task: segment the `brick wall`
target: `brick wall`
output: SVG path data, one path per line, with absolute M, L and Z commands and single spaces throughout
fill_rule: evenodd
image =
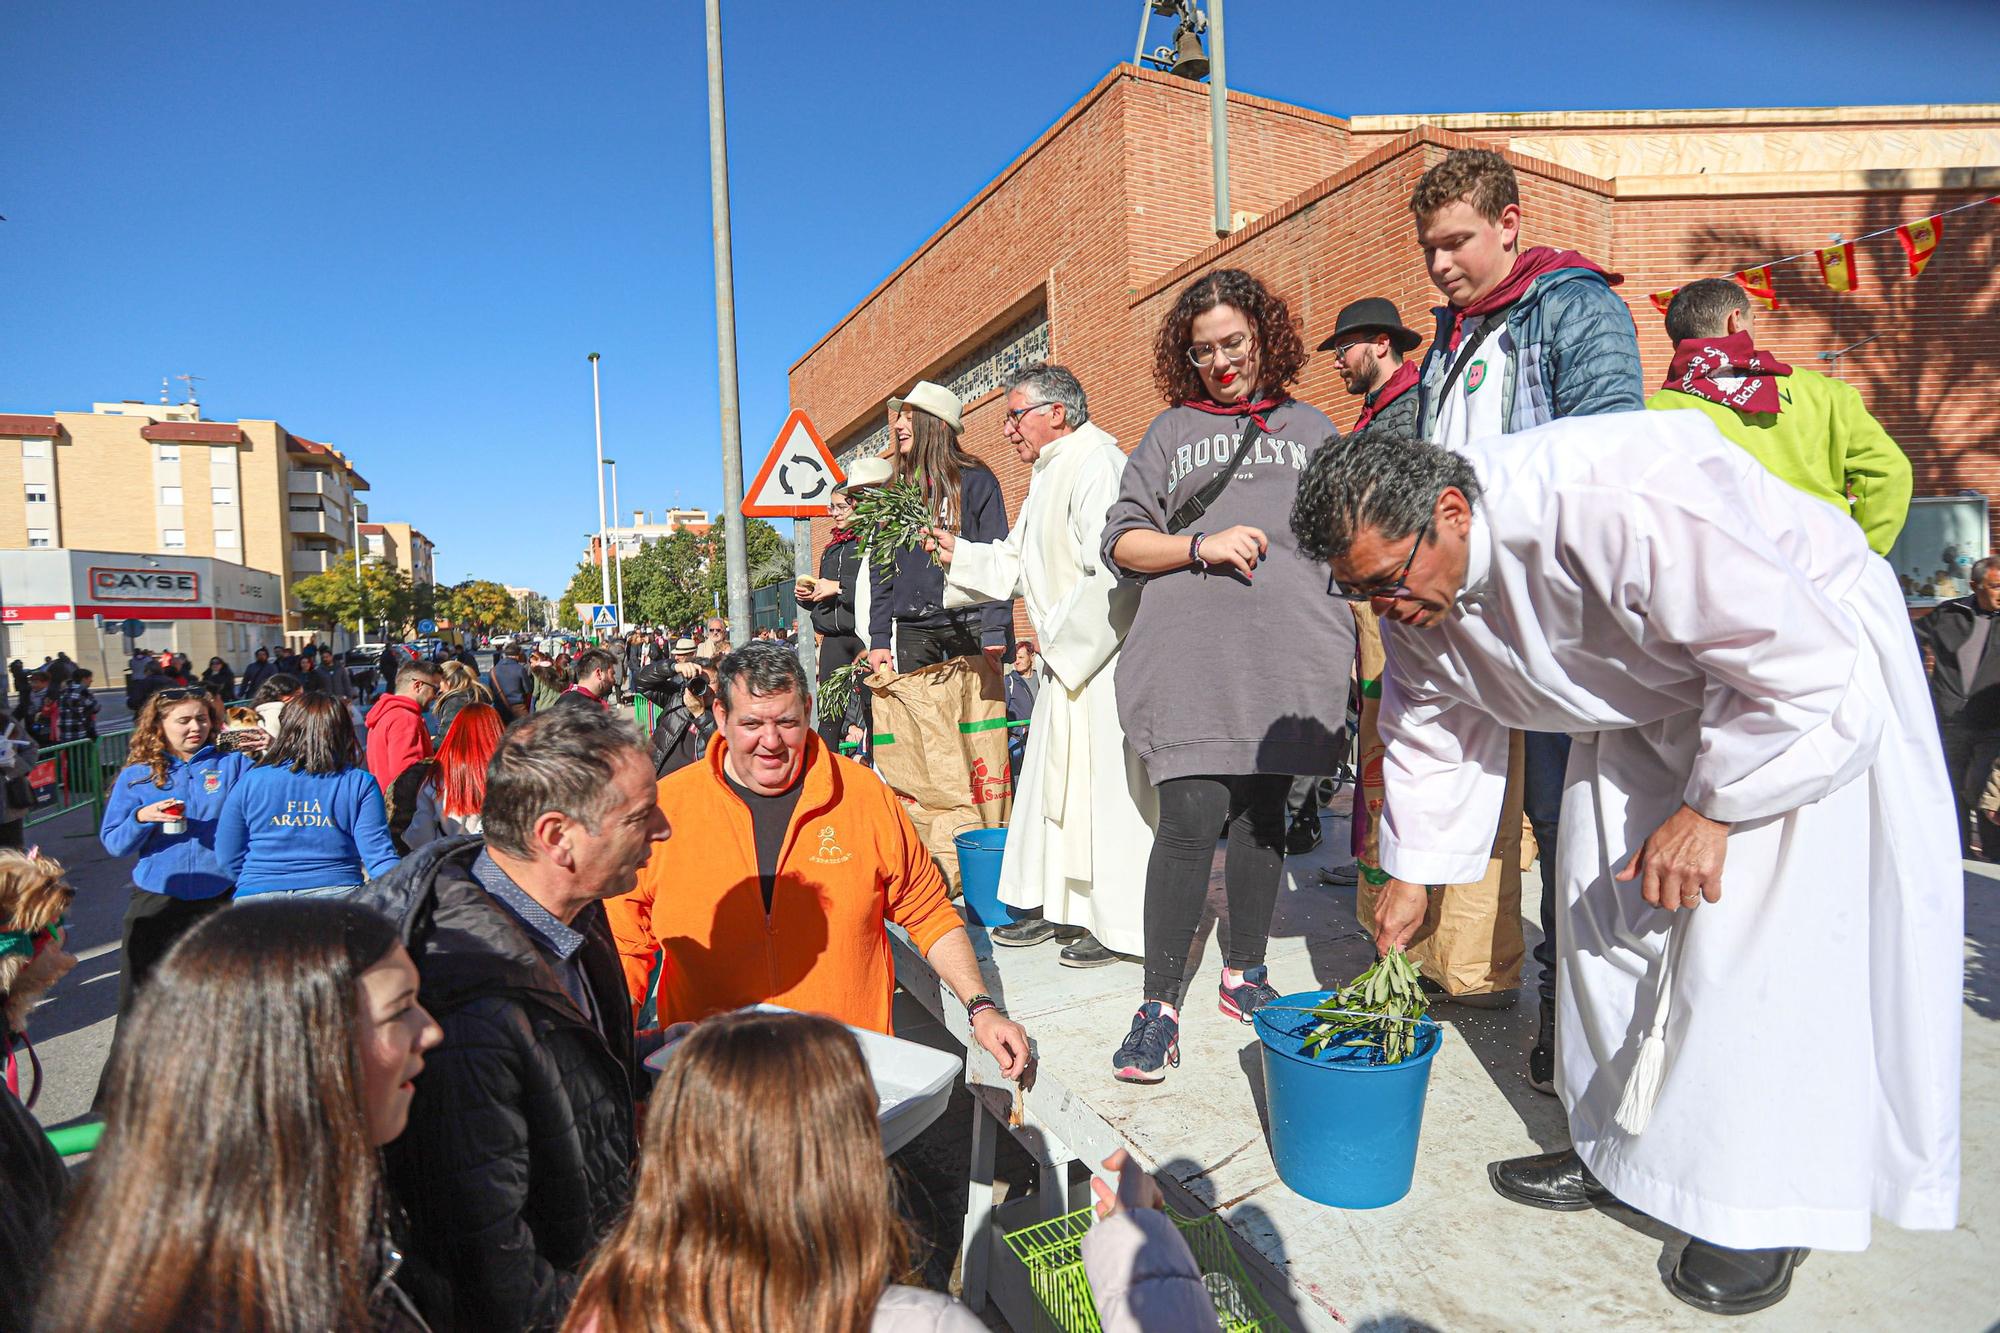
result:
M 1484 143 L 1504 148 L 1515 125 L 1465 133 L 1428 126 L 1357 134 L 1343 121 L 1256 98 L 1230 97 L 1232 209 L 1262 216 L 1229 238 L 1213 238 L 1206 87 L 1122 66 L 1104 80 L 791 369 L 792 398 L 836 441 L 877 425 L 885 398 L 944 364 L 1039 300 L 1049 311 L 1053 358 L 1076 370 L 1090 394 L 1093 419 L 1130 447 L 1160 408 L 1150 376 L 1151 336 L 1182 286 L 1216 266 L 1246 267 L 1289 300 L 1311 345 L 1326 336 L 1341 305 L 1364 295 L 1393 298 L 1408 325 L 1428 336 L 1436 294 L 1426 277 L 1406 202 L 1419 175 L 1455 147 Z M 1842 296 L 1823 288 L 1810 258 L 1778 273 L 1782 310 L 1761 316 L 1760 341 L 1797 362 L 1824 369 L 1816 354 L 1881 334 L 1839 366 L 1914 460 L 1918 495 L 2000 490 L 2000 457 L 1988 425 L 2000 407 L 2000 357 L 1989 334 L 2000 308 L 2000 205 L 1954 216 L 1938 254 L 1921 280 L 1905 279 L 1901 252 L 1888 236 L 1861 247 L 1862 290 Z M 1571 247 L 1628 276 L 1621 293 L 1633 309 L 1650 384 L 1662 378 L 1670 350 L 1647 294 L 1911 219 L 1993 191 L 1865 188 L 1832 193 L 1619 197 L 1615 185 L 1547 161 L 1510 153 L 1522 183 L 1524 243 Z M 997 393 L 967 406 L 965 446 L 997 472 L 1016 513 L 1028 472 L 1002 440 Z M 1295 391 L 1344 426 L 1356 412 L 1327 354 L 1313 357 Z M 1601 123 L 1533 127 L 1533 133 L 1653 133 L 1638 112 L 1631 128 Z M 1824 118 L 1786 128 L 1844 131 L 1845 121 Z M 1757 133 L 1748 112 L 1741 124 L 1711 127 L 1717 135 Z

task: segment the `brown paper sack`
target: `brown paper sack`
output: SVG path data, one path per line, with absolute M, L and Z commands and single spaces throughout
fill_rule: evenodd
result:
M 1004 685 L 1000 669 L 983 657 L 955 659 L 907 673 L 880 673 L 866 682 L 873 699 L 873 757 L 878 775 L 901 796 L 914 825 L 956 891 L 958 883 L 954 836 L 968 828 L 1004 826 L 1011 814 L 1012 786 L 1006 750 L 1007 723 Z
M 1524 845 L 1523 788 L 1523 741 L 1519 732 L 1510 735 L 1508 779 L 1492 855 L 1485 876 L 1477 882 L 1450 885 L 1429 896 L 1426 919 L 1406 952 L 1424 975 L 1453 996 L 1515 989 L 1519 986 L 1525 945 L 1521 919 L 1521 881 L 1524 853 L 1532 855 Z M 1364 928 L 1373 935 L 1375 903 L 1380 890 L 1364 876 L 1357 887 L 1357 915 Z

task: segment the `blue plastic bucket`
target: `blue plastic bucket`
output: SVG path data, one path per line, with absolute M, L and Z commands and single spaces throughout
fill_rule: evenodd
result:
M 1272 1159 L 1281 1179 L 1292 1191 L 1317 1202 L 1347 1209 L 1369 1209 L 1390 1205 L 1406 1195 L 1412 1182 L 1432 1058 L 1441 1044 L 1441 1029 L 1429 1022 L 1421 1028 L 1414 1053 L 1395 1065 L 1365 1063 L 1362 1052 L 1325 1051 L 1313 1058 L 1301 1053 L 1305 1039 L 1317 1023 L 1307 1011 L 1327 1001 L 1334 992 L 1318 991 L 1285 995 L 1257 1011 L 1253 1021 L 1261 1042 Z
M 1012 912 L 1001 902 L 998 893 L 1002 862 L 1007 835 L 1006 827 L 971 829 L 956 835 L 954 841 L 958 856 L 963 904 L 968 923 L 991 927 L 1010 925 L 1014 919 Z

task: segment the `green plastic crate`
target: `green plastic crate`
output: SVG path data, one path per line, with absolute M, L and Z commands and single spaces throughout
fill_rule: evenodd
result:
M 1004 1234 L 1008 1247 L 1026 1267 L 1036 1301 L 1034 1333 L 1100 1333 L 1102 1328 L 1087 1282 L 1080 1253 L 1081 1241 L 1094 1219 L 1094 1209 L 1087 1207 L 1050 1221 L 1035 1224 Z M 1224 1224 L 1214 1214 L 1191 1220 L 1168 1211 L 1192 1251 L 1225 1333 L 1285 1333 L 1286 1326 L 1253 1287 L 1232 1247 Z

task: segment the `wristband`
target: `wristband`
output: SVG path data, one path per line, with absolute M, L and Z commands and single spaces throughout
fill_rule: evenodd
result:
M 1189 561 L 1191 565 L 1205 570 L 1206 564 L 1199 555 L 1199 547 L 1206 534 L 1202 532 L 1196 532 L 1191 540 L 1189 550 Z
M 968 1022 L 980 1013 L 989 1009 L 1005 1016 L 1005 1011 L 991 995 L 980 993 L 970 998 L 966 1003 L 966 1009 Z

